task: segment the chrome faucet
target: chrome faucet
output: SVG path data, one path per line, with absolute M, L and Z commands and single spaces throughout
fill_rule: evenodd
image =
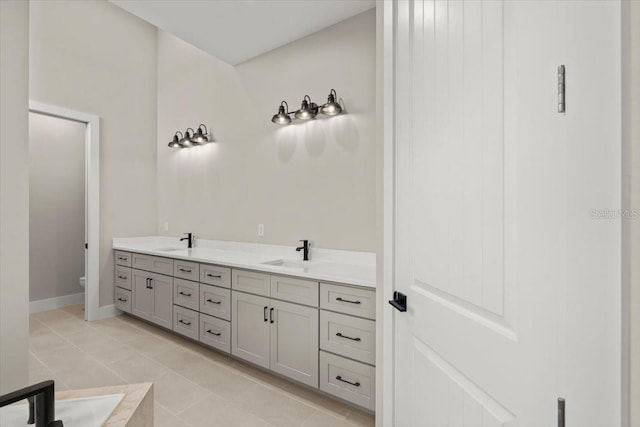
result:
M 307 240 L 301 240 L 299 241 L 303 243 L 303 246 L 299 247 L 296 248 L 296 251 L 300 251 L 303 250 L 303 261 L 308 261 L 309 259 L 310 246 L 311 246 L 310 242 Z
M 181 238 L 180 241 L 188 240 L 187 241 L 188 247 L 189 249 L 193 248 L 193 245 L 195 241 L 195 235 L 192 235 L 194 234 L 190 232 L 188 233 L 182 233 L 187 235 L 187 237 Z

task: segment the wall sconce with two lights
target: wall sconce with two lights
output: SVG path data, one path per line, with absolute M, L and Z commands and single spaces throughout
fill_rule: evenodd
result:
M 286 125 L 292 122 L 291 116 L 293 113 L 295 119 L 304 120 L 314 119 L 317 115 L 319 110 L 323 115 L 334 116 L 342 113 L 343 109 L 336 100 L 337 96 L 335 89 L 331 89 L 327 102 L 320 107 L 316 103 L 312 102 L 310 97 L 307 94 L 303 99 L 300 109 L 294 112 L 288 112 L 288 105 L 286 101 L 282 101 L 279 107 L 277 114 L 272 117 L 271 121 L 276 124 L 281 125 Z
M 192 128 L 187 128 L 184 133 L 177 131 L 174 135 L 172 141 L 167 145 L 171 148 L 188 148 L 188 147 L 204 145 L 210 142 L 214 142 L 213 138 L 208 134 L 208 130 L 204 124 L 200 124 L 200 125 L 195 132 Z

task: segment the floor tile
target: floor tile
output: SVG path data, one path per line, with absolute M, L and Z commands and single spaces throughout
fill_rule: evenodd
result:
M 263 386 L 258 386 L 248 391 L 243 397 L 244 402 L 242 408 L 256 415 L 277 427 L 299 426 L 311 416 L 316 410 L 310 406 L 293 399 L 281 392 L 272 388 L 268 388 Z
M 127 345 L 128 345 L 140 353 L 144 354 L 148 356 L 153 356 L 174 348 L 176 348 L 174 344 L 167 340 L 158 336 L 149 334 L 128 342 Z
M 117 385 L 130 383 L 119 376 L 113 371 L 107 368 L 99 362 L 89 359 L 73 367 L 66 368 L 55 373 L 58 378 L 71 389 L 77 389 Z
M 147 332 L 128 323 L 117 318 L 114 317 L 92 322 L 93 326 L 101 331 L 105 334 L 113 338 L 122 342 L 128 342 L 142 337 L 149 334 Z
M 213 395 L 190 407 L 186 410 L 178 415 L 178 417 L 193 426 L 209 426 L 242 427 L 265 427 L 266 421 L 242 409 L 241 407 L 218 396 Z
M 188 427 L 189 425 L 177 417 L 168 410 L 157 403 L 156 403 L 154 407 L 154 427 Z
M 57 310 L 52 310 L 35 313 L 31 314 L 30 316 L 48 326 L 48 324 L 54 323 L 61 320 L 67 319 L 73 316 L 69 313 L 60 309 L 55 309 Z
M 293 398 L 301 401 L 317 409 L 328 413 L 339 418 L 344 418 L 350 412 L 350 408 L 338 401 L 327 396 L 321 394 L 317 392 L 296 384 L 290 383 L 285 392 Z
M 50 369 L 54 373 L 71 368 L 71 369 L 87 361 L 92 360 L 91 356 L 71 344 L 67 344 L 66 346 L 58 348 L 45 354 L 38 355 L 38 357 L 46 367 Z
M 70 343 L 49 329 L 46 331 L 39 332 L 34 336 L 30 337 L 29 344 L 29 350 L 37 356 L 45 355 L 60 348 L 68 346 Z
M 134 354 L 125 358 L 107 365 L 112 370 L 122 377 L 125 380 L 130 383 L 149 382 L 153 382 L 159 377 L 167 371 L 166 367 L 140 354 Z
M 309 418 L 303 422 L 302 427 L 355 427 L 355 425 L 349 422 L 343 418 L 339 418 L 322 411 L 315 411 Z
M 84 320 L 84 304 L 74 304 L 72 305 L 66 306 L 61 308 L 61 310 L 65 311 L 73 316 L 78 318 Z
M 182 411 L 193 404 L 209 396 L 211 393 L 198 385 L 178 374 L 172 371 L 168 371 L 154 380 L 154 397 L 157 402 L 174 414 Z
M 351 422 L 358 426 L 365 427 L 375 427 L 375 419 L 374 415 L 360 411 L 356 410 L 352 410 L 346 417 L 347 421 Z

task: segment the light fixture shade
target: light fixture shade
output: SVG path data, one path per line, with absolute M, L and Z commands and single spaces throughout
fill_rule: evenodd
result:
M 176 135 L 175 133 L 171 142 L 169 142 L 168 146 L 171 148 L 180 148 L 181 146 L 180 141 L 178 135 L 180 132 L 176 132 Z
M 179 142 L 182 147 L 189 147 L 193 145 L 193 140 L 192 142 L 193 134 L 193 129 L 191 128 L 187 128 L 182 139 L 181 138 Z
M 285 125 L 291 123 L 291 118 L 289 117 L 289 113 L 285 111 L 285 108 L 283 104 L 287 103 L 283 100 L 280 106 L 279 105 L 278 113 L 272 117 L 271 121 L 275 124 L 281 125 Z M 288 109 L 288 105 L 287 104 L 287 109 Z
M 207 135 L 208 135 L 207 129 L 205 125 L 201 124 L 198 128 L 194 135 L 191 139 L 192 142 L 196 144 L 201 145 L 208 143 L 210 140 Z M 203 129 L 204 127 L 204 131 L 203 133 Z
M 309 96 L 305 95 L 301 105 L 301 108 L 295 112 L 295 119 L 306 120 L 313 119 L 317 114 L 318 108 L 316 104 L 312 102 Z
M 334 89 L 331 89 L 330 93 L 328 97 L 327 103 L 321 107 L 321 111 L 323 114 L 331 116 L 340 114 L 342 112 L 342 108 L 338 102 L 337 103 L 335 99 L 337 95 Z

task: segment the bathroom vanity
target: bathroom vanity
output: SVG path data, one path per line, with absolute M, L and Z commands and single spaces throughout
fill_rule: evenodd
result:
M 149 238 L 114 239 L 115 275 L 115 306 L 121 310 L 196 341 L 214 350 L 223 352 L 370 410 L 375 407 L 375 254 L 340 251 L 314 250 L 312 261 L 297 260 L 294 249 L 276 246 L 209 241 L 199 241 L 198 247 L 191 249 L 177 247 L 174 239 L 153 237 Z

